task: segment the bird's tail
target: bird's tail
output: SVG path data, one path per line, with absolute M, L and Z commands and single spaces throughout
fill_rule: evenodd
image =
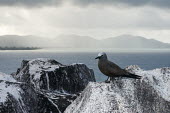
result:
M 129 73 L 128 75 L 124 75 L 123 77 L 125 77 L 137 79 L 141 79 L 141 76 Z

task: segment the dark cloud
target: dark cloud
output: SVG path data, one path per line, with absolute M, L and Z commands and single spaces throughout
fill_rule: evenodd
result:
M 56 6 L 61 4 L 63 0 L 0 0 L 0 6 L 18 6 L 33 7 L 39 7 L 51 5 L 49 6 L 53 5 Z
M 134 6 L 142 6 L 146 5 L 159 7 L 170 8 L 170 0 L 72 0 L 73 3 L 77 5 L 85 6 L 92 5 L 111 5 L 113 6 L 116 5 L 114 6 L 119 5 Z
M 33 7 L 50 6 L 55 6 L 59 5 L 63 2 L 69 2 L 75 5 L 81 6 L 96 5 L 108 5 L 115 6 L 119 5 L 134 6 L 141 6 L 148 5 L 158 7 L 170 8 L 170 0 L 0 0 L 0 6 L 22 6 Z

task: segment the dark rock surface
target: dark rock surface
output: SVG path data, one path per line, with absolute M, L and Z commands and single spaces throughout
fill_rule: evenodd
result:
M 63 65 L 58 62 L 54 60 L 42 59 L 37 59 L 35 60 L 29 61 L 29 62 L 25 60 L 22 62 L 21 69 L 20 67 L 15 75 L 14 75 L 17 80 L 21 82 L 25 82 L 31 85 L 37 89 L 51 90 L 54 91 L 56 90 L 60 92 L 71 93 L 76 93 L 82 91 L 88 83 L 90 81 L 95 81 L 93 70 L 89 69 L 85 64 L 77 64 L 67 65 Z
M 93 71 L 83 64 L 62 65 L 62 64 L 54 60 L 48 59 L 36 59 L 31 61 L 23 60 L 21 67 L 17 71 L 11 75 L 0 73 L 0 113 L 64 113 L 62 112 L 69 113 L 170 113 L 170 68 L 163 68 L 151 70 L 143 70 L 136 66 L 130 66 L 126 68 L 129 72 L 137 74 L 142 76 L 142 80 L 138 80 L 126 78 L 118 78 L 112 81 L 111 83 L 95 82 L 94 74 Z
M 60 63 L 54 60 L 48 59 L 37 59 L 33 60 L 29 60 L 31 61 L 24 60 L 21 65 L 21 66 L 17 71 L 17 72 L 12 74 L 12 76 L 3 74 L 6 78 L 8 76 L 10 77 L 4 79 L 0 77 L 1 81 L 1 85 L 5 87 L 0 88 L 0 93 L 2 92 L 0 100 L 0 113 L 62 113 L 71 102 L 76 99 L 76 98 L 80 93 L 87 85 L 90 81 L 95 81 L 93 70 L 89 69 L 86 65 L 82 64 L 63 65 Z
M 169 91 L 170 85 L 170 68 L 163 68 L 152 70 L 150 70 L 146 71 L 141 69 L 137 66 L 130 66 L 126 69 L 131 72 L 142 76 L 142 80 L 137 80 L 126 78 L 118 78 L 110 83 L 89 83 L 85 90 L 81 93 L 81 94 L 71 105 L 67 107 L 65 113 L 170 113 L 170 89 Z

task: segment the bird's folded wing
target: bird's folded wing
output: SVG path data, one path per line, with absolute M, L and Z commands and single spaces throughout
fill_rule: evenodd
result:
M 116 76 L 126 75 L 127 73 L 125 70 L 120 68 L 119 66 L 112 62 L 108 61 L 108 73 L 111 74 L 115 75 Z

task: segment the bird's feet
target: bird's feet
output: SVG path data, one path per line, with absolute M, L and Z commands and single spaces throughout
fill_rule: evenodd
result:
M 110 77 L 108 77 L 106 81 L 105 79 L 105 83 L 110 83 Z
M 110 83 L 110 80 L 105 80 L 105 83 Z

